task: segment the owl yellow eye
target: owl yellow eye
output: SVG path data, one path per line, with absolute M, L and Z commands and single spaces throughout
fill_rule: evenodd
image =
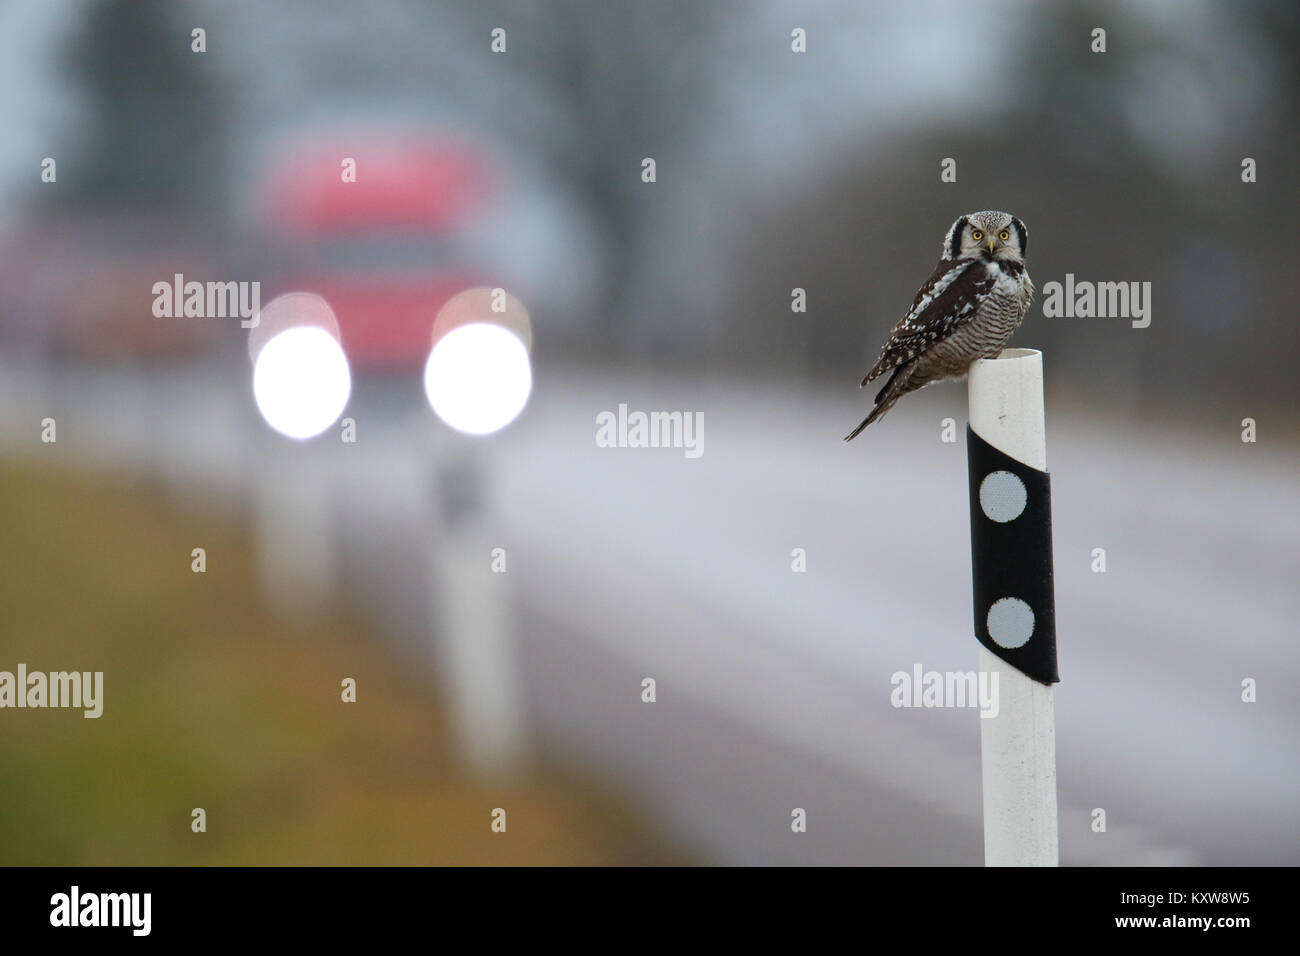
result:
M 974 230 L 971 235 L 973 240 L 980 241 L 983 237 L 983 233 L 978 230 Z
M 999 233 L 999 238 L 1003 241 L 1009 241 L 1009 232 L 1005 230 Z

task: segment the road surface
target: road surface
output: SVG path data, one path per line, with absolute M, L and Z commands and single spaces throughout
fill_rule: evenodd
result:
M 647 375 L 540 368 L 531 405 L 508 431 L 475 444 L 450 441 L 421 403 L 418 385 L 359 389 L 347 413 L 359 423 L 355 446 L 329 438 L 298 447 L 267 434 L 248 397 L 247 366 L 165 371 L 51 370 L 9 360 L 0 369 L 5 454 L 51 456 L 161 476 L 189 494 L 198 489 L 248 504 L 263 490 L 302 487 L 326 514 L 316 532 L 335 554 L 310 573 L 328 574 L 396 640 L 420 648 L 438 611 L 425 562 L 430 545 L 465 549 L 466 593 L 497 596 L 514 624 L 516 686 L 531 737 L 552 753 L 610 775 L 631 799 L 706 861 L 742 864 L 981 864 L 979 730 L 974 710 L 892 708 L 890 675 L 901 670 L 973 670 L 963 386 L 945 384 L 916 395 L 847 447 L 838 440 L 860 416 L 862 393 L 725 381 L 664 382 Z M 1300 864 L 1295 808 L 1300 804 L 1300 593 L 1300 512 L 1295 503 L 1296 447 L 1241 443 L 1231 421 L 1215 431 L 1153 430 L 1056 407 L 1049 397 L 1048 468 L 1052 471 L 1060 683 L 1055 689 L 1062 856 L 1064 864 Z M 598 448 L 595 416 L 619 407 L 703 412 L 703 455 L 689 459 L 681 449 Z M 462 460 L 486 477 L 472 535 L 446 533 L 434 471 Z M 38 443 L 40 418 L 58 416 L 58 450 Z M 940 441 L 943 417 L 957 419 L 958 443 Z M 503 547 L 509 570 L 493 574 L 488 551 Z M 807 811 L 807 833 L 790 832 L 793 809 Z M 1242 680 L 1257 681 L 1258 702 L 1242 702 Z M 643 678 L 655 679 L 657 702 L 641 701 Z M 805 551 L 807 572 L 792 571 L 793 549 Z M 1094 548 L 1105 548 L 1107 571 L 1094 573 Z M 1091 829 L 1096 808 L 1106 811 L 1106 832 Z

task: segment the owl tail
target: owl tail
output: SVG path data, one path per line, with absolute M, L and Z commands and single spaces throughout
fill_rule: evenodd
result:
M 863 421 L 845 437 L 844 442 L 849 442 L 871 424 L 884 416 L 903 395 L 920 386 L 910 384 L 915 366 L 901 366 L 896 368 L 886 384 L 877 395 L 873 409 Z

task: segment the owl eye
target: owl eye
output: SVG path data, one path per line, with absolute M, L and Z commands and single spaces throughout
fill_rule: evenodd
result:
M 999 238 L 1004 241 L 1009 241 L 1009 232 L 1005 230 L 999 233 Z
M 971 235 L 973 240 L 978 241 L 983 238 L 983 233 L 979 230 L 974 230 Z

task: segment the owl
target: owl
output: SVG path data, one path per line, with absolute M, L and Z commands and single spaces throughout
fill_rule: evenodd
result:
M 997 356 L 1023 319 L 1032 301 L 1034 287 L 1026 271 L 1027 228 L 1020 219 L 1008 213 L 989 210 L 961 216 L 952 224 L 943 241 L 942 256 L 933 274 L 918 291 L 909 313 L 893 328 L 874 366 L 861 382 L 862 388 L 884 374 L 889 376 L 867 417 L 843 440 L 847 442 L 884 415 L 903 395 L 940 380 L 964 377 L 975 360 Z

